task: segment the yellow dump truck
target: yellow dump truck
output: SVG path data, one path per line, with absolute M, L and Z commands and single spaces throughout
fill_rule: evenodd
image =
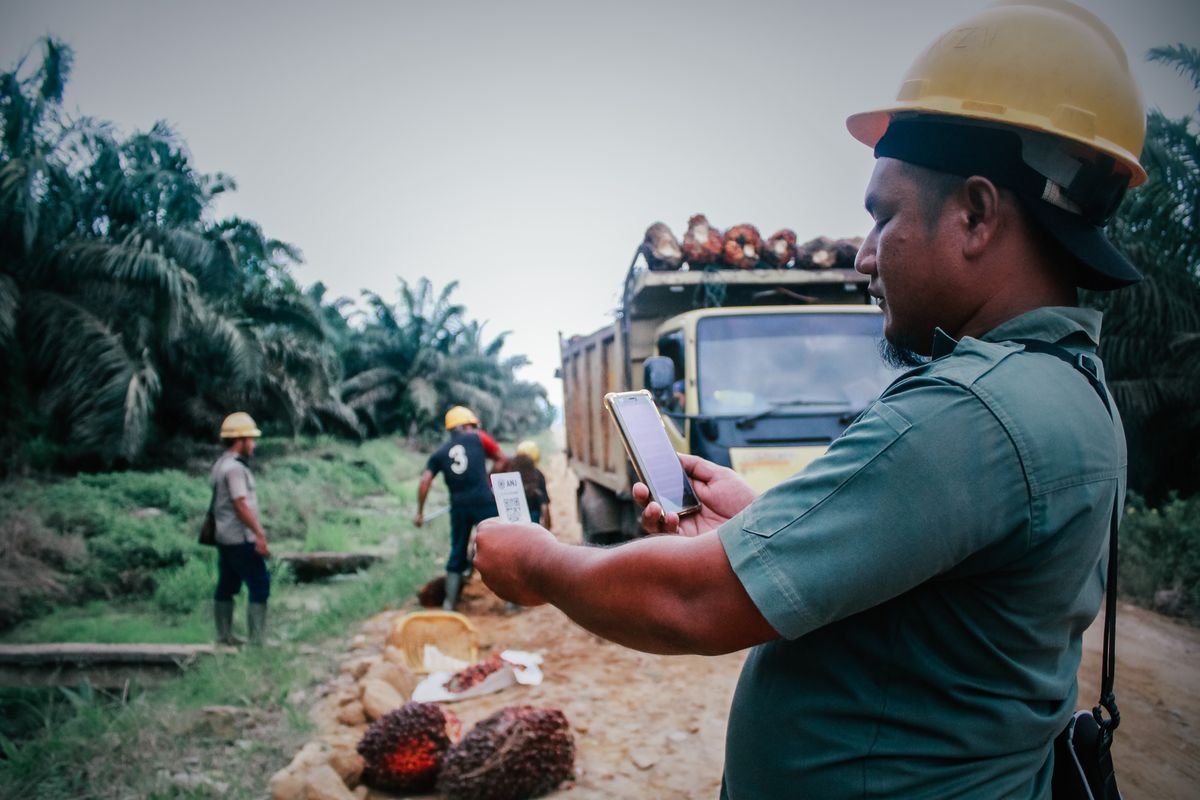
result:
M 692 453 L 737 470 L 759 493 L 795 473 L 821 454 L 892 379 L 896 372 L 882 363 L 878 353 L 883 318 L 866 293 L 867 278 L 852 269 L 790 269 L 650 271 L 636 261 L 627 274 L 621 310 L 615 323 L 585 336 L 560 337 L 568 462 L 579 478 L 578 505 L 585 541 L 609 544 L 639 535 L 639 515 L 629 493 L 634 477 L 618 435 L 602 404 L 606 392 L 649 389 L 656 398 L 669 437 L 678 452 Z

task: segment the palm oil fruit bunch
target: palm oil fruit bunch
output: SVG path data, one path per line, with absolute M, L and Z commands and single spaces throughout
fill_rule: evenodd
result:
M 514 706 L 502 709 L 478 723 L 465 737 L 446 754 L 436 788 L 450 800 L 527 800 L 547 793 L 572 776 L 575 752 L 573 740 L 565 714 L 556 709 L 541 709 L 528 706 Z
M 357 746 L 357 751 L 365 760 L 364 781 L 370 786 L 399 793 L 415 793 L 428 792 L 434 788 L 444 756 L 451 743 L 447 729 L 448 721 L 441 708 L 435 704 L 410 702 L 373 722 Z
M 724 263 L 731 267 L 743 269 L 752 269 L 758 265 L 761 255 L 762 241 L 760 233 L 754 225 L 748 224 L 740 224 L 732 227 L 726 231 L 723 240 L 722 256 Z

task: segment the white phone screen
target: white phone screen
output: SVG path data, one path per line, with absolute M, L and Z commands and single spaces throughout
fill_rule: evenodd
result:
M 611 406 L 628 439 L 628 444 L 654 497 L 668 513 L 677 513 L 685 509 L 695 508 L 698 503 L 692 488 L 662 425 L 658 409 L 647 395 L 640 393 L 614 394 Z

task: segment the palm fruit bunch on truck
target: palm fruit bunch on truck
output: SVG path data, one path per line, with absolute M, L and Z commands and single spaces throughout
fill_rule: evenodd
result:
M 821 269 L 836 268 L 853 269 L 856 256 L 862 240 L 857 238 L 835 240 L 828 237 L 818 237 L 796 247 L 796 267 L 801 268 L 812 268 Z
M 720 231 L 713 227 L 702 213 L 689 217 L 687 230 L 684 237 L 682 248 L 684 257 L 692 268 L 717 263 L 721 257 L 723 249 L 723 241 Z
M 761 235 L 756 227 L 750 224 L 740 224 L 732 227 L 726 232 L 723 238 L 722 260 L 728 266 L 741 269 L 752 269 L 759 264 L 762 242 Z
M 640 252 L 645 256 L 648 267 L 652 270 L 672 270 L 679 269 L 683 260 L 683 251 L 678 241 L 668 226 L 661 222 L 655 222 L 646 231 Z
M 688 270 L 700 270 L 713 267 L 739 269 L 767 268 L 772 269 L 853 269 L 861 238 L 834 239 L 822 236 L 798 245 L 796 233 L 792 229 L 782 228 L 764 241 L 757 227 L 748 223 L 733 226 L 723 233 L 701 213 L 689 217 L 687 229 L 681 244 L 666 224 L 657 221 L 647 229 L 638 251 L 651 271 L 670 271 L 680 269 L 686 261 Z
M 793 230 L 785 228 L 778 231 L 768 238 L 762 250 L 762 260 L 767 266 L 777 268 L 785 268 L 795 259 L 797 236 Z

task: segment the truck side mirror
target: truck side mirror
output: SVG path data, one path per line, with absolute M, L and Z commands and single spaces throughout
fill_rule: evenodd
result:
M 670 359 L 663 356 L 652 356 L 645 360 L 643 368 L 643 385 L 653 396 L 660 407 L 669 406 L 672 399 L 672 388 L 675 378 L 675 363 Z

